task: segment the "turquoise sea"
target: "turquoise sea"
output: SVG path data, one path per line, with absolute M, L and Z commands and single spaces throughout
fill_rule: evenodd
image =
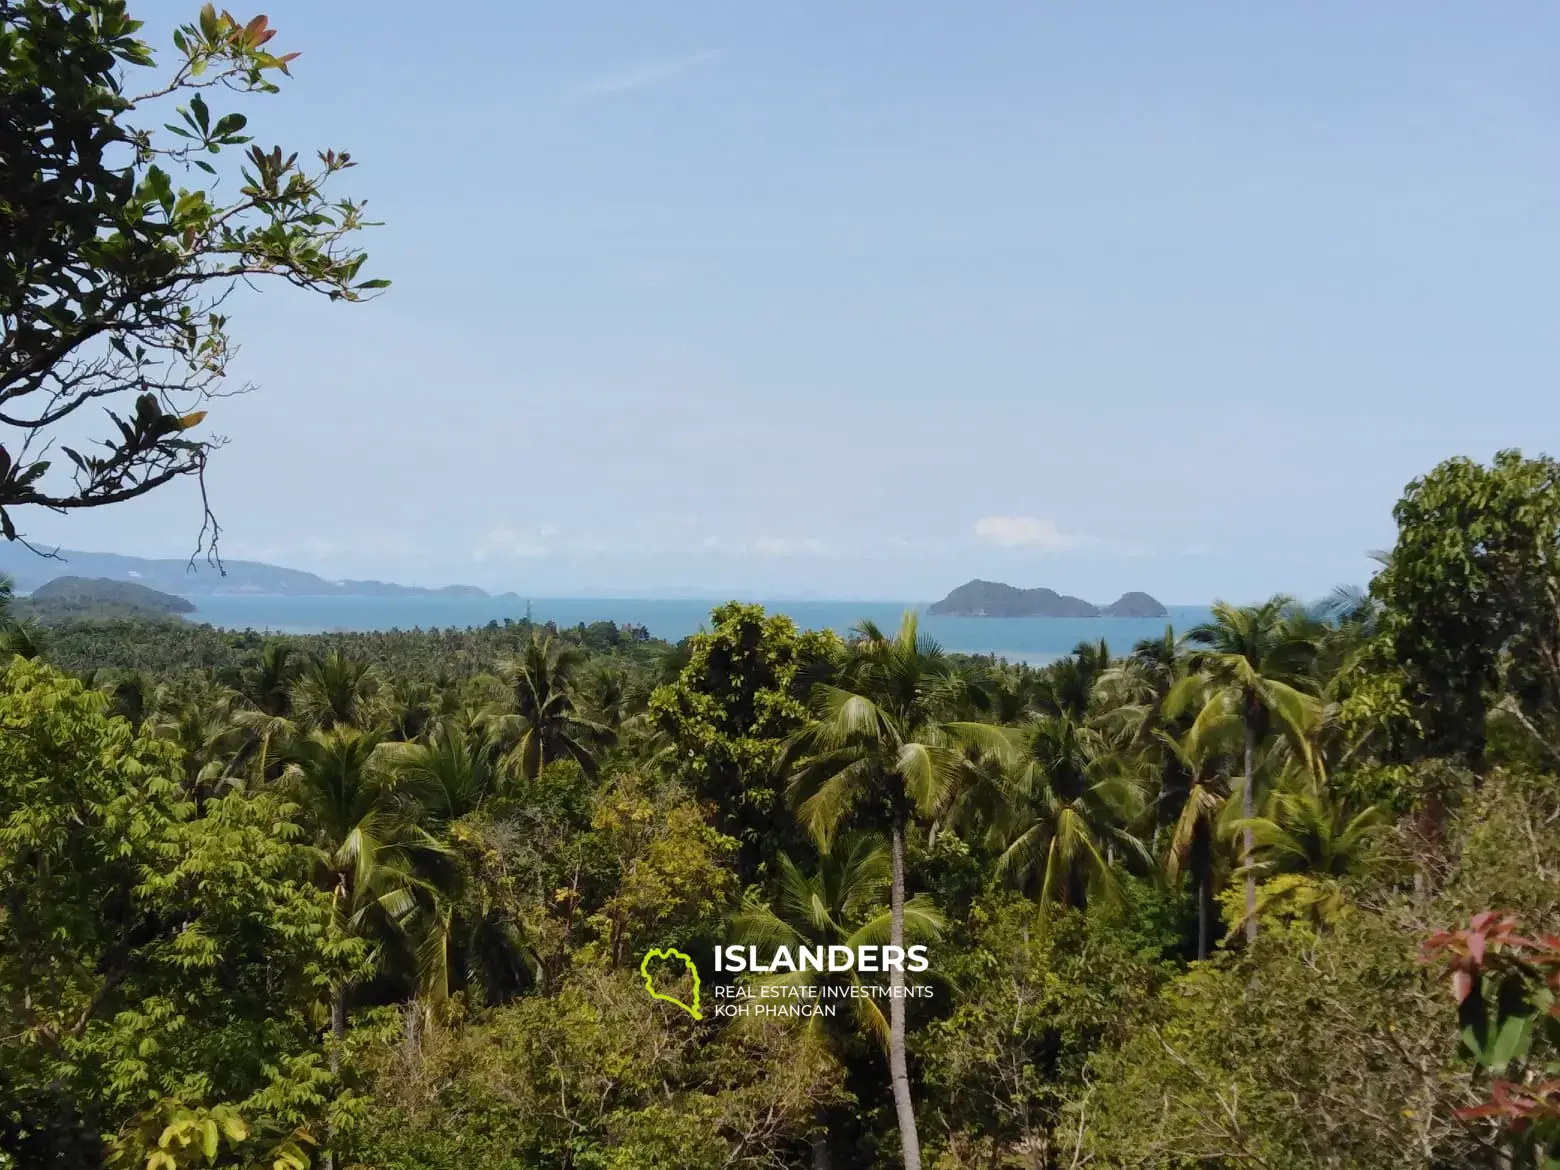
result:
M 524 617 L 527 603 L 510 599 L 419 597 L 401 598 L 217 595 L 190 598 L 199 608 L 189 619 L 222 627 L 294 633 L 481 626 L 494 619 Z M 1139 639 L 1160 636 L 1168 623 L 1181 632 L 1210 617 L 1205 607 L 1171 606 L 1169 619 L 973 618 L 924 616 L 921 627 L 949 651 L 998 655 L 1009 660 L 1041 664 L 1067 653 L 1080 642 L 1105 639 L 1114 652 L 1126 652 Z M 653 636 L 674 642 L 708 625 L 710 610 L 718 603 L 708 600 L 577 598 L 535 598 L 530 602 L 533 620 L 566 626 L 607 620 L 644 626 Z M 777 600 L 760 602 L 769 610 L 790 615 L 801 627 L 845 632 L 866 617 L 889 629 L 895 627 L 906 609 L 924 610 L 926 602 Z

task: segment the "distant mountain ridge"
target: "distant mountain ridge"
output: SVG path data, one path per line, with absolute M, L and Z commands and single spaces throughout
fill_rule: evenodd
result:
M 178 596 L 235 595 L 352 596 L 393 597 L 434 596 L 479 598 L 493 596 L 477 586 L 455 585 L 433 588 L 400 585 L 371 580 L 330 581 L 311 573 L 252 561 L 223 560 L 225 574 L 199 560 L 192 570 L 187 560 L 145 558 L 61 549 L 55 558 L 41 557 L 19 544 L 0 539 L 0 575 L 11 578 L 18 593 L 28 593 L 63 575 L 128 582 Z
M 974 579 L 956 588 L 945 597 L 928 608 L 928 614 L 943 616 L 1090 618 L 1099 617 L 1136 617 L 1149 618 L 1168 617 L 1168 610 L 1152 596 L 1136 591 L 1125 593 L 1117 601 L 1102 607 L 1076 597 L 1060 594 L 1048 588 L 1021 589 L 1003 583 Z

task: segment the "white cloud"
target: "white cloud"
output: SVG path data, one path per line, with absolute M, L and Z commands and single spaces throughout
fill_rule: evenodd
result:
M 652 86 L 669 80 L 697 66 L 721 56 L 721 50 L 708 50 L 678 58 L 647 63 L 634 69 L 586 83 L 575 91 L 578 97 L 600 97 Z
M 472 552 L 472 560 L 478 563 L 485 563 L 496 556 L 503 556 L 511 559 L 546 556 L 549 549 L 538 540 L 505 527 L 499 527 L 490 531 Z M 541 531 L 543 536 L 556 533 L 556 529 L 546 525 Z
M 975 525 L 975 532 L 978 537 L 1004 547 L 1019 546 L 1053 550 L 1075 547 L 1085 542 L 1085 538 L 1079 535 L 1062 532 L 1053 520 L 1028 517 L 995 516 L 979 519 Z

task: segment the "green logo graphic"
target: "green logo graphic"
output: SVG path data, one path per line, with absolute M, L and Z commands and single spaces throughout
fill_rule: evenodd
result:
M 641 964 L 640 973 L 644 979 L 646 990 L 652 998 L 674 1004 L 684 1009 L 696 1020 L 702 1020 L 702 1015 L 699 1009 L 701 980 L 697 968 L 690 957 L 678 950 L 671 948 L 665 949 L 652 949 L 645 954 Z M 653 987 L 653 978 L 648 969 L 652 960 L 657 958 L 681 960 L 692 976 L 693 984 L 692 1005 L 687 1004 L 673 996 L 660 993 Z

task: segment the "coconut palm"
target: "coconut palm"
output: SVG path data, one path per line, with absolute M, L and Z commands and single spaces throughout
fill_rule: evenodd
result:
M 96 685 L 109 696 L 109 714 L 126 719 L 137 730 L 154 715 L 158 702 L 159 688 L 155 681 L 143 671 L 133 670 L 110 676 Z
M 828 849 L 818 851 L 816 870 L 807 874 L 785 853 L 777 855 L 778 893 L 771 903 L 751 894 L 728 923 L 728 938 L 735 943 L 757 947 L 761 953 L 783 945 L 794 953 L 798 947 L 881 945 L 888 941 L 891 911 L 884 908 L 891 876 L 891 857 L 879 839 L 868 833 L 846 832 L 831 841 Z M 842 987 L 862 982 L 858 973 L 805 970 L 760 976 L 755 982 L 790 986 Z M 935 938 L 942 930 L 943 920 L 926 894 L 916 894 L 905 901 L 906 937 Z M 858 1027 L 886 1047 L 889 1040 L 889 1023 L 872 999 L 854 999 Z M 811 1016 L 806 1026 L 820 1041 L 829 1025 L 823 1016 Z
M 876 838 L 864 833 L 846 833 L 833 840 L 829 849 L 819 852 L 815 872 L 805 874 L 784 852 L 776 856 L 779 879 L 777 897 L 769 904 L 751 894 L 728 924 L 728 938 L 734 943 L 757 947 L 762 954 L 784 945 L 794 957 L 800 948 L 880 946 L 891 937 L 892 912 L 883 910 L 891 875 L 891 857 Z M 799 970 L 756 977 L 757 984 L 815 988 L 811 995 L 821 1000 L 861 983 L 859 973 Z M 943 919 L 926 896 L 919 893 L 905 901 L 903 916 L 907 938 L 934 938 L 942 931 Z M 856 1027 L 887 1047 L 891 1028 L 873 999 L 864 997 L 844 1000 L 854 1008 Z M 804 1026 L 809 1039 L 821 1045 L 840 1039 L 829 1019 L 820 1014 L 810 1017 Z M 813 1151 L 815 1170 L 829 1166 L 827 1118 L 820 1113 Z
M 321 656 L 313 656 L 306 660 L 291 688 L 291 703 L 293 716 L 300 726 L 325 731 L 341 728 L 369 729 L 377 725 L 384 713 L 380 700 L 381 680 L 377 671 L 368 663 L 352 660 L 336 649 Z
M 259 660 L 251 667 L 238 671 L 232 685 L 255 710 L 272 717 L 289 717 L 292 713 L 293 698 L 292 689 L 304 668 L 290 643 L 269 639 L 262 647 Z
M 1184 790 L 1177 786 L 1178 806 L 1171 827 L 1164 862 L 1167 877 L 1174 884 L 1183 873 L 1191 875 L 1195 883 L 1198 910 L 1197 959 L 1206 959 L 1210 953 L 1213 895 L 1219 857 L 1219 824 L 1229 796 L 1227 778 L 1211 767 L 1206 744 L 1179 739 L 1161 730 L 1156 735 L 1164 759 L 1171 762 L 1186 778 Z
M 1311 784 L 1308 778 L 1291 769 L 1280 787 L 1269 796 L 1263 816 L 1236 822 L 1230 832 L 1249 828 L 1256 841 L 1256 859 L 1251 867 L 1265 878 L 1254 913 L 1261 915 L 1276 913 L 1310 920 L 1316 927 L 1324 927 L 1347 902 L 1343 880 L 1364 867 L 1370 858 L 1373 842 L 1388 819 L 1384 809 L 1374 806 L 1355 812 Z
M 1084 720 L 1091 707 L 1096 686 L 1112 662 L 1107 644 L 1102 641 L 1079 643 L 1071 653 L 1050 664 L 1042 671 L 1038 689 L 1039 706 L 1044 713 L 1064 715 L 1078 721 Z
M 387 950 L 410 939 L 424 969 L 437 964 L 425 962 L 427 947 L 416 945 L 431 938 L 442 944 L 442 936 L 427 927 L 443 918 L 442 892 L 436 877 L 447 872 L 448 849 L 415 821 L 415 806 L 397 791 L 397 778 L 387 763 L 380 734 L 341 726 L 330 731 L 316 730 L 292 746 L 290 761 L 282 778 L 300 807 L 321 885 L 332 892 L 337 925 L 345 934 L 368 941 L 370 966 L 379 967 Z M 331 1072 L 339 1075 L 351 984 L 339 979 L 331 990 Z
M 493 753 L 477 729 L 469 733 L 450 723 L 438 727 L 424 744 L 386 743 L 380 751 L 399 781 L 401 793 L 416 806 L 422 826 L 447 838 L 460 864 L 440 878 L 444 896 L 436 914 L 428 919 L 421 950 L 423 996 L 435 1001 L 444 999 L 454 981 L 479 991 L 484 1002 L 494 1002 L 515 993 L 536 976 L 538 963 L 518 922 L 492 899 L 491 883 L 470 881 L 471 871 L 479 867 L 504 827 L 489 825 L 479 815 L 488 799 L 497 792 L 501 781 Z
M 492 709 L 488 718 L 495 738 L 508 744 L 511 763 L 524 778 L 535 778 L 548 761 L 572 757 L 588 776 L 594 776 L 598 767 L 594 749 L 611 739 L 607 726 L 586 716 L 578 704 L 574 677 L 583 660 L 579 651 L 547 635 L 534 634 L 519 656 L 500 664 L 499 672 L 509 687 L 510 710 Z
M 1315 655 L 1315 627 L 1291 598 L 1279 595 L 1257 606 L 1237 607 L 1216 601 L 1212 620 L 1189 631 L 1188 640 L 1194 647 L 1190 662 L 1192 673 L 1174 687 L 1165 705 L 1171 716 L 1195 706 L 1196 715 L 1188 734 L 1194 745 L 1223 733 L 1232 723 L 1240 728 L 1243 744 L 1242 818 L 1249 822 L 1255 814 L 1256 758 L 1259 747 L 1275 735 L 1289 746 L 1294 756 L 1320 776 L 1321 763 L 1312 740 L 1320 724 L 1321 706 L 1310 689 L 1309 670 Z M 1256 883 L 1252 863 L 1256 840 L 1248 823 L 1243 832 L 1243 865 L 1246 869 L 1247 939 L 1256 938 Z
M 434 734 L 454 712 L 453 688 L 444 686 L 437 681 L 417 680 L 395 680 L 384 692 L 387 724 L 391 735 L 398 740 L 410 742 Z
M 1142 806 L 1142 786 L 1136 759 L 1113 752 L 1099 731 L 1064 714 L 1040 717 L 1021 731 L 1025 759 L 1012 775 L 1006 803 L 992 827 L 998 849 L 997 874 L 1035 892 L 1043 908 L 1056 902 L 1081 908 L 1091 894 L 1117 901 L 1121 891 L 1111 863 L 1116 853 L 1146 862 L 1146 850 L 1127 827 Z
M 964 728 L 939 721 L 950 695 L 963 692 L 939 646 L 919 632 L 916 613 L 908 612 L 895 636 L 889 637 L 871 622 L 863 622 L 845 653 L 834 682 L 815 684 L 812 693 L 813 719 L 789 741 L 781 762 L 790 772 L 788 796 L 805 826 L 825 849 L 835 832 L 854 820 L 887 837 L 890 845 L 890 944 L 903 947 L 906 929 L 905 838 L 914 819 L 935 817 L 945 809 L 955 789 L 961 755 L 952 738 Z M 920 1150 L 908 1075 L 904 1036 L 903 971 L 890 972 L 889 1064 L 905 1170 L 920 1170 Z
M 149 722 L 154 735 L 179 745 L 183 762 L 185 791 L 194 801 L 198 813 L 208 796 L 216 789 L 237 779 L 240 774 L 238 766 L 244 739 L 243 730 L 235 720 L 236 693 L 224 687 L 197 686 L 166 697 Z M 132 683 L 124 697 L 127 704 L 143 697 Z
M 1387 819 L 1386 810 L 1375 805 L 1356 812 L 1294 776 L 1287 784 L 1272 793 L 1262 816 L 1241 827 L 1251 829 L 1256 841 L 1258 864 L 1265 874 L 1296 873 L 1336 878 L 1354 873 L 1367 859 L 1372 843 Z
M 384 927 L 401 923 L 413 907 L 414 893 L 423 886 L 413 863 L 424 850 L 440 848 L 415 820 L 414 805 L 401 791 L 381 734 L 344 727 L 329 731 L 315 730 L 291 746 L 281 782 L 301 807 L 301 820 L 310 835 L 324 885 L 336 894 L 338 914 L 354 932 L 368 935 Z
M 31 616 L 20 621 L 12 619 L 0 612 L 0 659 L 15 658 L 29 660 L 42 659 L 46 638 L 43 628 L 36 618 Z

